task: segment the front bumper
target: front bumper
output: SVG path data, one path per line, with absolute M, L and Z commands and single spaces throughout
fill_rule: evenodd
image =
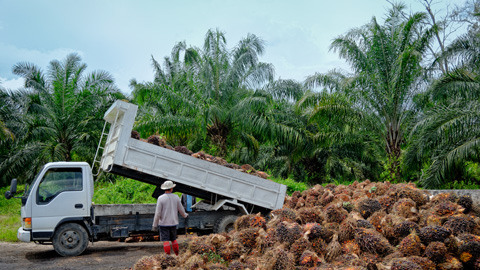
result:
M 31 231 L 24 230 L 23 227 L 19 227 L 18 231 L 17 232 L 17 239 L 23 242 L 30 242 L 31 240 Z

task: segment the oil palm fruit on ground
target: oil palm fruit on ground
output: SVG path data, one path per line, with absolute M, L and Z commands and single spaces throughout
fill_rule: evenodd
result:
M 188 243 L 176 260 L 163 256 L 139 258 L 133 269 L 248 269 L 252 270 L 293 269 L 307 270 L 330 269 L 389 269 L 393 270 L 414 269 L 430 270 L 439 269 L 480 269 L 480 206 L 473 203 L 470 197 L 451 194 L 439 194 L 431 197 L 427 191 L 415 188 L 414 184 L 377 183 L 366 180 L 348 185 L 318 185 L 302 192 L 295 192 L 286 198 L 283 208 L 271 211 L 267 216 L 256 214 L 245 215 L 238 218 L 231 232 L 189 238 Z

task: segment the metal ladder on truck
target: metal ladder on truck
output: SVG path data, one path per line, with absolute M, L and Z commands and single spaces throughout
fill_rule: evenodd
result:
M 105 121 L 104 127 L 103 127 L 101 135 L 98 146 L 97 147 L 95 156 L 91 166 L 91 170 L 94 177 L 98 176 L 100 172 L 101 168 L 101 155 L 98 155 L 101 148 L 102 152 L 102 156 L 104 150 L 107 149 L 110 144 L 111 140 L 111 136 L 113 135 L 113 132 L 105 133 L 105 129 L 109 121 Z M 114 122 L 111 126 L 114 127 L 116 126 L 120 110 L 118 110 L 115 117 Z M 107 139 L 104 147 L 102 147 L 103 138 L 106 134 L 107 135 Z M 95 174 L 94 172 L 94 168 L 96 163 L 98 163 L 98 168 Z M 105 172 L 108 172 L 112 169 L 109 169 L 109 170 Z M 99 159 L 96 158 L 99 157 Z

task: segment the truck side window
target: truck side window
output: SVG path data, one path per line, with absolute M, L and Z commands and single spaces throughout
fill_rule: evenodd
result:
M 37 196 L 37 204 L 47 204 L 52 200 L 59 194 L 66 191 L 79 191 L 83 190 L 83 185 L 82 168 L 54 168 L 48 170 L 45 174 L 39 185 Z

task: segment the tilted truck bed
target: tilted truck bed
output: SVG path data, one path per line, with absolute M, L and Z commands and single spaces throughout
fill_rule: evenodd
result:
M 141 181 L 159 186 L 166 180 L 174 181 L 177 185 L 175 190 L 214 201 L 225 199 L 244 204 L 249 212 L 270 210 L 282 208 L 286 192 L 286 186 L 226 167 L 145 142 L 131 138 L 131 134 L 137 110 L 137 105 L 121 101 L 116 101 L 105 114 L 104 119 L 111 124 L 110 129 L 105 145 L 100 164 L 100 168 L 105 171 L 109 171 Z

